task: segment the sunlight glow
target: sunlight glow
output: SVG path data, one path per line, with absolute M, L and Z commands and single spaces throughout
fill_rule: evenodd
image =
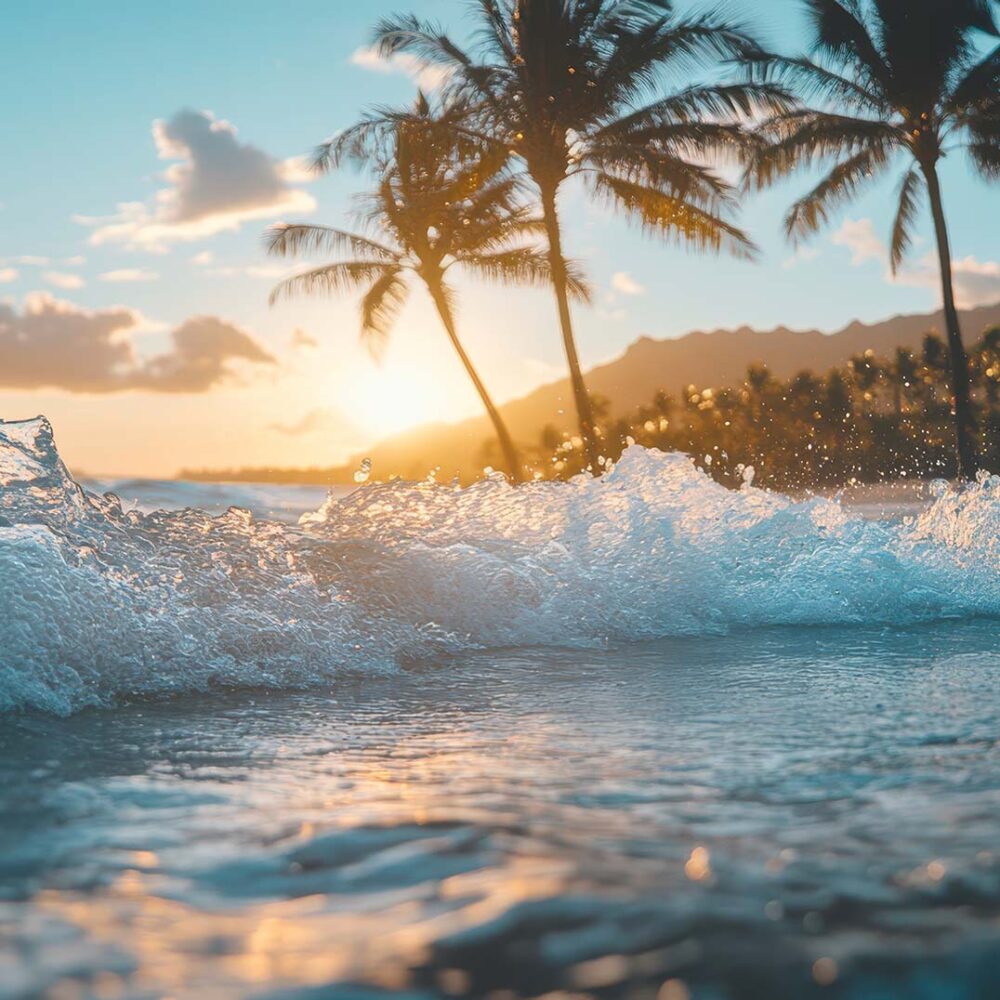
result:
M 430 421 L 439 420 L 451 415 L 453 400 L 453 386 L 436 377 L 412 368 L 408 371 L 401 365 L 388 365 L 381 367 L 370 366 L 362 370 L 347 384 L 340 387 L 343 406 L 358 426 L 379 437 L 389 435 Z

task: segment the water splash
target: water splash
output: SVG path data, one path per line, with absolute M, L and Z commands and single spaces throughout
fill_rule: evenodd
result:
M 738 493 L 716 484 L 683 456 L 630 447 L 612 471 L 599 478 L 511 487 L 497 474 L 466 489 L 429 482 L 368 485 L 305 516 L 297 527 L 259 520 L 237 507 L 216 518 L 197 510 L 152 513 L 124 512 L 116 496 L 89 494 L 74 482 L 59 457 L 47 420 L 0 424 L 0 707 L 64 713 L 134 695 L 182 693 L 217 686 L 303 687 L 332 682 L 344 672 L 390 671 L 407 660 L 475 649 L 533 645 L 580 646 L 784 624 L 910 623 L 934 619 L 1000 615 L 1000 479 L 987 477 L 960 491 L 941 486 L 930 509 L 907 523 L 870 523 L 826 499 L 794 500 L 745 485 Z

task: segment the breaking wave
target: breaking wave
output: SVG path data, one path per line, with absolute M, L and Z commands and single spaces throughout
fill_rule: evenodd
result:
M 295 526 L 259 519 L 236 507 L 217 517 L 195 509 L 167 512 L 124 511 L 117 496 L 91 494 L 74 482 L 58 455 L 46 419 L 0 424 L 0 709 L 65 713 L 131 696 L 199 691 L 215 686 L 303 687 L 329 683 L 345 672 L 389 671 L 409 660 L 468 650 L 518 646 L 583 646 L 778 625 L 904 623 L 1000 614 L 1000 478 L 989 477 L 958 491 L 940 484 L 929 510 L 898 523 L 867 521 L 825 498 L 798 501 L 751 487 L 734 492 L 715 483 L 684 456 L 631 447 L 602 478 L 511 486 L 496 476 L 466 488 L 430 483 L 375 484 L 327 502 Z

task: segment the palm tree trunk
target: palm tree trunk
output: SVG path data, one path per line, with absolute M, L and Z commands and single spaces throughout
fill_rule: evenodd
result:
M 548 240 L 550 269 L 557 302 L 561 329 L 578 419 L 579 430 L 590 471 L 595 475 L 599 474 L 598 452 L 595 428 L 591 402 L 579 363 L 572 326 L 568 297 L 566 268 L 561 243 L 561 234 L 556 205 L 555 187 L 541 186 L 541 194 L 544 222 Z
M 447 334 L 479 396 L 492 424 L 511 478 L 516 484 L 524 481 L 523 470 L 515 446 L 502 418 L 458 337 L 452 313 L 443 286 L 439 283 L 427 281 L 428 288 Z
M 941 275 L 945 323 L 949 348 L 951 369 L 951 391 L 953 399 L 959 472 L 960 477 L 967 480 L 974 478 L 978 468 L 975 423 L 971 407 L 969 365 L 962 338 L 954 297 L 951 254 L 936 166 L 932 163 L 920 163 L 927 183 L 935 229 Z

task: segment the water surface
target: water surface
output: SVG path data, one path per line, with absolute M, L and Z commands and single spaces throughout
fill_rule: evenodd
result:
M 633 449 L 603 478 L 512 488 L 497 478 L 469 488 L 398 483 L 322 498 L 239 485 L 225 510 L 226 487 L 132 483 L 122 497 L 80 489 L 63 466 L 47 423 L 0 424 L 0 985 L 0 998 L 162 998 L 574 997 L 739 1000 L 825 996 L 871 1000 L 995 998 L 1000 975 L 1000 675 L 1000 478 L 956 490 L 939 483 L 913 509 L 857 512 L 835 500 L 722 489 L 681 456 Z
M 308 694 L 243 693 L 135 704 L 60 720 L 33 716 L 7 720 L 0 745 L 2 913 L 0 997 L 27 997 L 70 981 L 92 996 L 359 996 L 357 984 L 420 995 L 535 996 L 558 990 L 602 996 L 653 996 L 670 981 L 677 997 L 993 997 L 1000 968 L 1000 686 L 992 622 L 906 629 L 775 629 L 737 637 L 683 639 L 583 653 L 529 650 L 473 655 Z

